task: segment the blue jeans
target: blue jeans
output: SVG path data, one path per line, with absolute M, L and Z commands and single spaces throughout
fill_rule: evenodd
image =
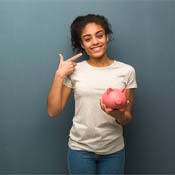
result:
M 76 150 L 68 149 L 68 164 L 69 174 L 72 175 L 115 175 L 124 174 L 125 151 L 124 149 L 115 153 L 110 154 L 106 155 L 99 155 L 92 152 L 89 152 L 80 150 Z

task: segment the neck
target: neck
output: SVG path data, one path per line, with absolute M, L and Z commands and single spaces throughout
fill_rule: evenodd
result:
M 92 58 L 90 57 L 87 62 L 91 65 L 93 66 L 100 67 L 108 66 L 108 65 L 112 64 L 113 61 L 108 57 L 106 55 L 105 57 L 97 58 Z

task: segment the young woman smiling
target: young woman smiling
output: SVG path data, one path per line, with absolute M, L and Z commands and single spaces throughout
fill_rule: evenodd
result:
M 76 63 L 77 59 L 82 56 L 82 52 L 64 61 L 63 54 L 59 54 L 60 62 L 55 74 L 52 85 L 48 94 L 47 103 L 48 113 L 51 118 L 58 115 L 62 112 L 71 93 L 74 92 L 75 106 L 75 111 L 73 119 L 73 123 L 69 137 L 68 162 L 69 174 L 123 174 L 124 172 L 125 152 L 122 125 L 128 124 L 132 118 L 132 109 L 134 98 L 134 90 L 137 86 L 135 73 L 135 69 L 131 65 L 109 58 L 107 54 L 107 49 L 109 40 L 112 33 L 111 26 L 108 21 L 104 16 L 92 14 L 90 14 L 83 16 L 79 16 L 71 23 L 71 39 L 73 51 L 84 52 L 88 55 L 88 60 L 86 60 Z M 127 104 L 124 111 L 122 112 L 118 110 L 109 111 L 105 105 L 101 103 L 101 96 L 108 87 L 115 88 L 126 88 Z

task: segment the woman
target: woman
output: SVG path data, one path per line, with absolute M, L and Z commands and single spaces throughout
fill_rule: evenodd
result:
M 70 131 L 68 157 L 69 174 L 122 174 L 124 171 L 124 164 L 125 156 L 122 126 L 127 124 L 131 121 L 132 115 L 132 110 L 134 95 L 134 90 L 137 86 L 135 76 L 135 71 L 133 67 L 127 64 L 109 58 L 107 54 L 107 45 L 112 31 L 107 19 L 103 16 L 91 14 L 80 16 L 75 19 L 71 25 L 71 38 L 73 49 L 74 50 L 85 52 L 88 56 L 88 60 L 82 61 L 78 63 L 74 62 L 83 55 L 80 53 L 64 61 L 63 54 L 59 54 L 60 62 L 55 74 L 54 78 L 48 97 L 48 113 L 50 117 L 58 116 L 63 110 L 70 95 L 72 90 L 74 91 L 75 107 L 75 113 L 72 127 Z M 126 88 L 127 104 L 124 111 L 115 110 L 111 111 L 105 105 L 101 103 L 101 97 L 105 90 L 110 87 L 113 88 Z

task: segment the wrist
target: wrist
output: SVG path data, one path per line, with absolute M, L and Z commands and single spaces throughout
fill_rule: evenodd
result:
M 63 79 L 65 78 L 65 76 L 62 72 L 56 71 L 55 76 L 56 78 Z

